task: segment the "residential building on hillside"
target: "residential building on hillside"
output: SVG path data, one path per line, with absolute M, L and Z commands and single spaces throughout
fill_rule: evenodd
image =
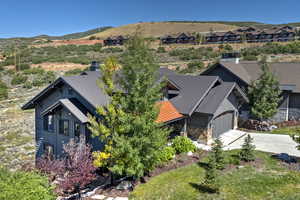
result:
M 106 38 L 103 42 L 105 46 L 113 46 L 120 45 L 124 45 L 124 44 L 128 39 L 128 38 L 121 35 L 117 36 L 115 36 Z
M 279 105 L 277 114 L 271 119 L 278 122 L 289 120 L 300 120 L 300 63 L 288 63 L 269 63 L 270 69 L 279 80 L 280 88 L 282 91 L 282 100 Z M 233 82 L 237 83 L 242 90 L 246 92 L 248 87 L 251 83 L 253 81 L 258 79 L 261 73 L 261 67 L 259 63 L 255 61 L 244 61 L 240 62 L 238 61 L 221 61 L 202 73 L 201 72 L 201 76 L 205 75 L 208 76 L 217 76 L 225 82 Z M 245 107 L 244 113 L 249 113 L 249 110 Z
M 212 32 L 206 35 L 204 43 L 209 44 L 235 43 L 239 43 L 246 42 L 251 43 L 258 42 L 256 43 L 265 42 L 281 42 L 292 41 L 296 39 L 297 33 L 296 29 L 290 26 L 284 26 L 282 27 L 276 27 L 269 29 L 259 29 L 252 27 L 243 27 L 233 31 L 223 32 Z
M 180 34 L 168 35 L 160 38 L 161 44 L 185 44 L 189 43 L 194 44 L 196 43 L 196 37 L 194 35 L 187 33 L 178 33 Z
M 163 91 L 163 100 L 157 103 L 160 107 L 160 112 L 156 122 L 175 128 L 172 135 L 181 134 L 203 143 L 209 144 L 223 133 L 238 126 L 239 109 L 248 101 L 244 93 L 235 82 L 224 82 L 217 76 L 202 76 L 180 75 L 171 70 L 164 68 L 160 68 L 158 75 L 158 82 L 166 78 L 167 84 Z M 35 135 L 37 146 L 36 153 L 36 157 L 40 157 L 44 154 L 53 154 L 58 157 L 63 154 L 63 145 L 69 142 L 70 138 L 79 138 L 80 135 L 84 135 L 88 143 L 92 145 L 94 151 L 102 149 L 104 144 L 99 141 L 99 138 L 93 138 L 87 127 L 89 114 L 98 117 L 100 121 L 102 116 L 98 116 L 96 112 L 96 107 L 105 105 L 109 103 L 109 99 L 97 85 L 97 81 L 101 76 L 100 71 L 87 71 L 77 76 L 61 77 L 56 80 L 32 99 L 25 104 L 21 109 L 35 109 Z

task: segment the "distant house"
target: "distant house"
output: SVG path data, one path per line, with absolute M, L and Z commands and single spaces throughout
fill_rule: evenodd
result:
M 232 129 L 237 128 L 239 110 L 243 104 L 247 102 L 246 96 L 237 84 L 233 82 L 230 83 L 224 82 L 217 76 L 200 76 L 180 75 L 171 70 L 160 67 L 158 81 L 167 78 L 167 84 L 163 91 L 163 100 L 157 103 L 160 107 L 160 113 L 156 121 L 165 125 L 174 127 L 174 131 L 172 135 L 181 134 L 203 143 L 209 144 L 223 133 Z M 84 135 L 88 143 L 92 145 L 94 151 L 102 149 L 104 144 L 99 142 L 98 138 L 93 138 L 87 127 L 88 123 L 88 114 L 96 116 L 101 120 L 95 111 L 97 106 L 102 106 L 109 103 L 109 99 L 97 85 L 97 81 L 101 76 L 100 71 L 87 71 L 78 76 L 60 77 L 23 106 L 22 109 L 35 109 L 36 134 L 35 136 L 37 147 L 36 157 L 46 154 L 52 153 L 57 156 L 63 155 L 63 144 L 67 143 L 71 138 L 79 138 L 80 135 Z
M 292 41 L 296 39 L 296 35 L 297 35 L 296 29 L 290 26 L 285 26 L 281 27 L 275 27 L 271 29 L 264 29 L 260 30 L 253 27 L 243 27 L 233 31 L 223 32 L 213 32 L 206 35 L 204 43 L 209 44 L 235 43 L 247 42 L 251 43 L 256 42 L 258 43 L 263 42 L 279 42 Z
M 124 45 L 125 41 L 126 41 L 129 39 L 121 35 L 118 36 L 110 37 L 107 38 L 103 41 L 105 46 L 111 46 L 120 45 Z
M 271 119 L 278 122 L 289 120 L 300 120 L 300 63 L 270 63 L 270 68 L 273 73 L 278 77 L 280 85 L 280 89 L 282 90 L 282 100 L 279 105 L 277 114 Z M 201 75 L 216 76 L 220 77 L 223 81 L 228 82 L 236 82 L 243 91 L 247 91 L 248 86 L 250 85 L 251 81 L 258 79 L 261 73 L 261 69 L 259 63 L 254 61 L 245 61 L 241 62 L 237 61 L 222 61 L 216 64 L 212 67 L 202 73 Z M 245 113 L 249 112 L 245 106 Z
M 196 43 L 196 37 L 190 34 L 186 33 L 178 33 L 180 34 L 171 35 L 167 35 L 163 37 L 160 38 L 161 43 L 164 44 L 185 44 L 189 43 L 194 44 Z

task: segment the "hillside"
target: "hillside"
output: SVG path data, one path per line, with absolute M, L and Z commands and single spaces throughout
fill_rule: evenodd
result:
M 113 28 L 97 33 L 92 35 L 98 37 L 101 39 L 111 36 L 124 35 L 133 35 L 137 31 L 145 37 L 158 37 L 163 36 L 168 34 L 172 34 L 182 32 L 191 32 L 189 33 L 198 32 L 209 32 L 210 30 L 219 31 L 226 31 L 235 29 L 237 26 L 223 24 L 215 23 L 210 23 L 178 22 L 147 22 L 141 23 L 131 24 Z

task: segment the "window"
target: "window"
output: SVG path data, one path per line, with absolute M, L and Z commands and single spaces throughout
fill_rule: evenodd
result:
M 81 126 L 79 122 L 75 122 L 74 125 L 74 135 L 77 137 L 81 136 L 80 135 L 81 130 Z
M 44 119 L 44 130 L 50 132 L 54 132 L 54 116 L 52 115 L 45 115 L 43 121 Z
M 44 156 L 48 159 L 53 159 L 54 152 L 54 148 L 53 145 L 46 143 L 44 145 Z
M 59 133 L 63 135 L 68 136 L 69 134 L 69 121 L 67 120 L 59 120 Z

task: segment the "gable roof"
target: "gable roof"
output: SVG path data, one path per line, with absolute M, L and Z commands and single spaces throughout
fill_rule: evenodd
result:
M 87 112 L 84 111 L 79 109 L 70 99 L 60 99 L 52 105 L 45 109 L 42 113 L 42 115 L 45 115 L 57 108 L 57 107 L 62 106 L 64 107 L 70 112 L 82 123 L 87 123 L 88 121 Z M 85 112 L 86 114 L 82 113 Z
M 200 102 L 205 96 L 208 92 L 219 79 L 218 77 L 214 76 L 202 76 L 182 75 L 169 75 L 167 79 L 179 86 L 179 95 L 171 99 L 170 100 L 170 101 L 176 108 L 180 113 L 187 115 L 191 115 L 194 111 Z
M 90 105 L 94 107 L 106 105 L 109 101 L 109 97 L 99 88 L 97 82 L 101 75 L 100 71 L 85 71 L 81 75 L 73 76 L 65 76 L 61 77 L 56 80 L 51 84 L 44 89 L 38 94 L 25 104 L 22 107 L 22 109 L 30 109 L 34 108 L 34 104 L 43 98 L 60 84 L 66 84 L 70 87 L 89 103 Z M 159 79 L 161 79 L 165 76 L 172 74 L 177 74 L 173 71 L 165 68 L 159 68 Z
M 158 102 L 157 104 L 159 107 L 159 114 L 157 118 L 156 122 L 160 123 L 164 123 L 180 119 L 184 117 L 183 115 L 179 113 L 170 101 L 161 101 L 163 102 Z
M 223 83 L 211 89 L 208 94 L 203 100 L 198 107 L 197 106 L 196 112 L 214 115 L 217 110 L 220 106 L 223 101 L 229 96 L 234 89 L 236 89 L 246 102 L 248 99 L 240 89 L 236 83 L 230 82 L 221 82 Z
M 269 63 L 270 69 L 277 77 L 279 81 L 280 85 L 295 85 L 295 87 L 294 92 L 299 93 L 300 93 L 300 63 L 290 63 L 284 62 L 282 63 Z M 259 63 L 254 61 L 242 61 L 237 64 L 238 63 L 232 62 L 222 62 L 221 60 L 220 64 L 227 69 L 237 76 L 242 80 L 249 84 L 254 80 L 258 79 L 261 73 L 261 67 Z

